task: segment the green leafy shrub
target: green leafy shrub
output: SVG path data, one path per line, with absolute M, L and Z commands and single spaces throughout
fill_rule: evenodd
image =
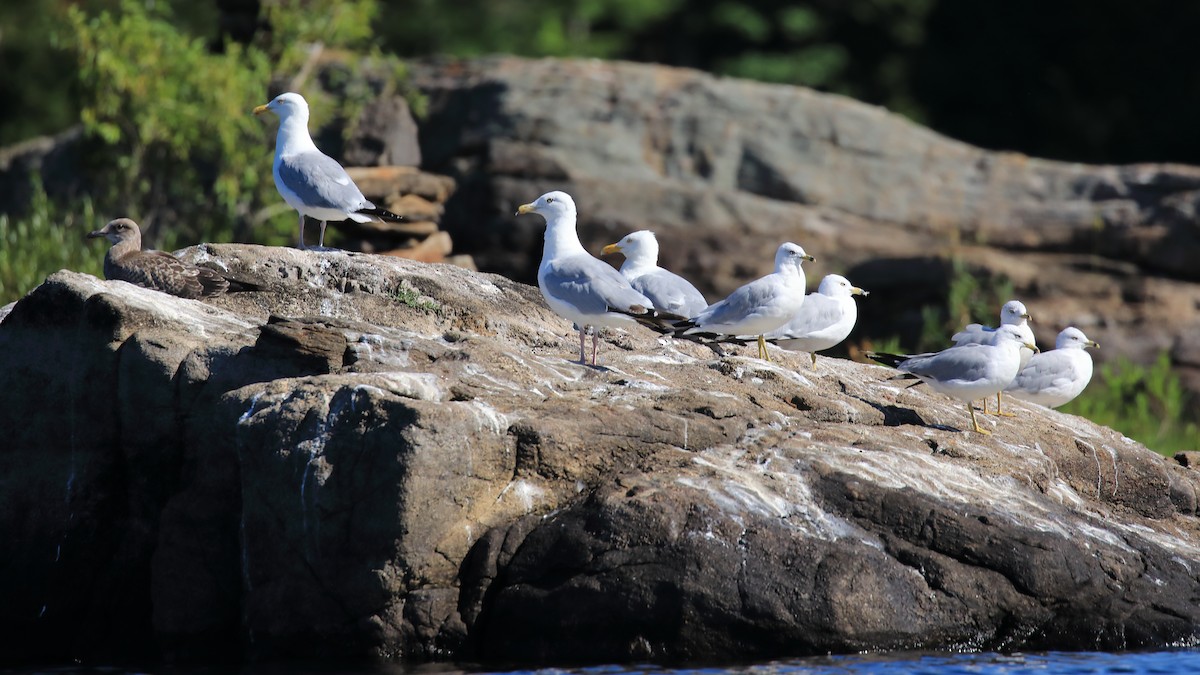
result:
M 1003 277 L 993 279 L 979 276 L 973 273 L 960 258 L 952 258 L 945 306 L 927 305 L 922 308 L 923 327 L 916 351 L 933 351 L 943 349 L 950 345 L 950 337 L 968 324 L 977 323 L 994 326 L 998 323 L 999 311 L 1005 302 L 1012 299 L 1014 290 L 1011 281 Z
M 53 206 L 42 196 L 21 215 L 7 215 L 2 223 L 5 248 L 0 254 L 0 300 L 11 301 L 61 267 L 98 272 L 100 255 L 73 239 L 115 217 L 129 216 L 143 225 L 146 245 L 167 250 L 202 241 L 251 241 L 264 244 L 290 244 L 295 236 L 296 216 L 275 192 L 271 171 L 275 119 L 254 117 L 252 107 L 267 101 L 273 82 L 296 88 L 313 103 L 313 131 L 323 122 L 336 121 L 348 135 L 365 104 L 381 94 L 404 94 L 416 112 L 422 103 L 407 86 L 407 72 L 399 58 L 382 54 L 373 45 L 371 23 L 378 11 L 377 0 L 263 0 L 263 13 L 271 29 L 261 30 L 249 44 L 214 43 L 215 15 L 182 3 L 105 0 L 70 4 L 51 16 L 55 45 L 77 65 L 70 84 L 79 100 L 78 114 L 87 136 L 81 170 L 90 193 L 83 203 Z M 328 54 L 341 48 L 354 48 L 354 53 Z
M 48 274 L 61 269 L 66 269 L 98 275 L 102 274 L 103 247 L 86 245 L 84 238 L 89 231 L 100 228 L 99 219 L 89 199 L 68 208 L 57 206 L 48 198 L 39 181 L 35 179 L 32 204 L 27 214 L 17 219 L 7 214 L 0 214 L 0 305 L 14 301 L 41 283 Z
M 1081 396 L 1062 408 L 1062 411 L 1080 415 L 1100 424 L 1113 428 L 1163 454 L 1173 454 L 1176 450 L 1200 450 L 1200 428 L 1188 418 L 1188 399 L 1178 376 L 1172 370 L 1169 355 L 1163 351 L 1149 367 L 1136 364 L 1123 357 L 1114 362 L 1100 366 L 1090 385 Z
M 407 75 L 400 61 L 371 49 L 371 22 L 377 12 L 376 0 L 268 0 L 262 5 L 269 25 L 249 46 L 227 41 L 214 49 L 209 41 L 181 29 L 167 3 L 147 3 L 123 0 L 117 9 L 90 14 L 74 5 L 68 7 L 60 42 L 77 58 L 80 118 L 89 136 L 105 147 L 94 163 L 105 163 L 96 174 L 94 198 L 103 211 L 141 221 L 170 223 L 151 241 L 163 249 L 201 241 L 251 240 L 263 244 L 290 244 L 294 235 L 295 215 L 282 207 L 271 178 L 273 119 L 252 116 L 251 108 L 267 101 L 272 81 L 295 87 L 312 102 L 314 127 L 331 120 L 341 121 L 347 134 L 367 101 L 395 89 Z M 313 77 L 314 59 L 323 49 L 356 46 L 367 58 L 349 57 L 354 64 L 343 77 L 320 83 Z
M 124 1 L 117 12 L 103 11 L 93 16 L 76 6 L 67 8 L 66 39 L 77 59 L 81 102 L 80 119 L 87 133 L 105 146 L 101 160 L 110 165 L 97 172 L 96 198 L 109 212 L 143 221 L 168 221 L 158 245 L 171 248 L 178 240 L 232 239 L 234 223 L 265 202 L 273 188 L 269 168 L 269 151 L 262 122 L 249 113 L 253 106 L 264 101 L 271 70 L 265 51 L 227 43 L 221 53 L 213 53 L 202 39 L 185 34 L 171 22 L 167 6 Z

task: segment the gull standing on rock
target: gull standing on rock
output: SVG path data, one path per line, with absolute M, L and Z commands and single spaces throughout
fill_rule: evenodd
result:
M 299 233 L 298 248 L 305 249 L 304 228 L 306 215 L 320 221 L 320 232 L 318 248 L 323 248 L 323 239 L 328 221 L 352 220 L 361 223 L 374 221 L 399 222 L 403 218 L 368 201 L 340 164 L 320 151 L 313 142 L 308 130 L 309 110 L 307 102 L 300 94 L 288 92 L 281 94 L 268 103 L 253 109 L 255 116 L 271 110 L 280 117 L 273 166 L 273 176 L 278 191 L 285 201 L 299 213 Z
M 1068 327 L 1059 333 L 1054 350 L 1034 355 L 1020 371 L 1012 383 L 1004 390 L 1012 397 L 1053 408 L 1062 406 L 1074 399 L 1085 389 L 1093 373 L 1092 357 L 1084 350 L 1088 347 L 1099 348 L 1099 344 L 1091 340 L 1078 328 Z
M 815 293 L 807 295 L 800 310 L 787 324 L 766 334 L 764 337 L 785 350 L 810 352 L 813 368 L 817 360 L 817 352 L 840 344 L 851 332 L 857 320 L 857 307 L 853 295 L 869 295 L 868 291 L 852 285 L 849 280 L 840 275 L 831 274 L 824 277 Z
M 1016 300 L 1011 300 L 1002 305 L 1000 326 L 1014 326 L 1027 344 L 1037 344 L 1031 328 L 1028 324 L 1032 320 L 1024 304 Z M 976 323 L 968 325 L 961 331 L 952 336 L 951 340 L 955 346 L 971 344 L 990 344 L 995 337 L 997 329 Z M 1025 367 L 1035 351 L 1022 347 L 1020 367 Z M 1009 413 L 1002 413 L 1001 408 L 1002 392 L 997 392 L 996 415 L 1013 416 Z M 987 400 L 983 400 L 983 413 L 988 414 Z
M 799 312 L 805 300 L 806 280 L 801 263 L 814 260 L 813 256 L 806 254 L 802 246 L 787 241 L 778 248 L 775 258 L 775 271 L 738 288 L 726 298 L 712 305 L 696 316 L 676 326 L 682 334 L 709 332 L 725 335 L 755 335 L 758 339 L 759 357 L 770 361 L 763 335 L 784 325 Z
M 658 266 L 659 245 L 653 232 L 645 229 L 627 235 L 618 242 L 604 247 L 601 254 L 622 253 L 626 258 L 619 271 L 634 288 L 651 300 L 655 309 L 685 317 L 695 316 L 707 308 L 708 304 L 703 295 L 687 280 L 663 268 Z
M 88 233 L 87 238 L 105 237 L 112 245 L 104 258 L 104 277 L 109 280 L 118 280 L 185 298 L 213 297 L 225 293 L 231 284 L 224 276 L 212 269 L 187 263 L 166 252 L 150 250 L 142 251 L 140 227 L 132 219 L 120 218 L 107 223 L 104 228 Z
M 1036 352 L 1036 346 L 1026 340 L 1015 326 L 1005 325 L 996 329 L 991 343 L 954 346 L 939 352 L 910 356 L 868 352 L 867 357 L 896 368 L 906 374 L 902 378 L 919 379 L 935 391 L 965 402 L 975 431 L 982 434 L 991 434 L 978 424 L 971 402 L 995 394 L 1011 384 L 1020 370 L 1020 350 L 1023 345 Z
M 538 272 L 538 286 L 547 303 L 555 313 L 574 322 L 579 331 L 580 343 L 580 362 L 586 365 L 585 332 L 588 325 L 593 328 L 591 365 L 596 366 L 600 327 L 636 325 L 636 321 L 628 315 L 609 311 L 609 306 L 637 313 L 653 307 L 651 300 L 633 288 L 625 278 L 608 264 L 588 254 L 580 242 L 576 230 L 576 207 L 570 195 L 554 190 L 543 195 L 533 202 L 519 206 L 517 215 L 537 213 L 546 220 L 543 255 Z

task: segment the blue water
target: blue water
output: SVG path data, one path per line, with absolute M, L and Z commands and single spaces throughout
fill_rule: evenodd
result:
M 901 675 L 956 675 L 1153 674 L 1200 673 L 1200 648 L 1153 652 L 1102 653 L 1098 652 L 1061 652 L 1018 654 L 915 654 L 911 653 L 814 657 L 743 666 L 712 668 L 684 668 L 607 666 L 584 668 L 507 671 L 506 675 Z M 485 675 L 479 670 L 472 675 Z
M 1200 649 L 1181 649 L 1168 651 L 1115 653 L 1083 652 L 948 654 L 903 653 L 812 657 L 741 666 L 671 668 L 656 666 L 605 666 L 502 671 L 457 667 L 447 664 L 432 664 L 420 666 L 390 665 L 362 668 L 341 668 L 325 665 L 308 668 L 294 664 L 283 666 L 264 664 L 239 668 L 167 667 L 152 669 L 57 667 L 40 669 L 0 670 L 0 675 L 35 673 L 51 673 L 55 675 L 123 675 L 149 673 L 169 675 L 210 675 L 232 673 L 236 675 L 475 675 L 1019 675 L 1097 674 L 1147 675 L 1200 673 Z
M 915 654 L 911 653 L 814 657 L 743 666 L 712 668 L 683 668 L 606 666 L 585 668 L 508 671 L 504 675 L 955 675 L 1148 674 L 1169 674 L 1200 673 L 1200 649 L 1150 652 L 1105 653 L 1097 652 L 1061 652 L 1018 654 Z M 485 675 L 478 672 L 469 675 Z

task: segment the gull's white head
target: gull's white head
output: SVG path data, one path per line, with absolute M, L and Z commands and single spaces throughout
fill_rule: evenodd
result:
M 518 206 L 517 215 L 536 213 L 542 215 L 549 224 L 561 218 L 569 216 L 573 222 L 576 215 L 576 207 L 571 197 L 563 191 L 553 191 L 542 195 L 536 201 Z
M 1025 306 L 1022 302 L 1015 300 L 1010 300 L 1003 305 L 1001 312 L 1001 325 L 1023 325 L 1028 321 L 1032 320 Z
M 656 265 L 659 252 L 659 245 L 653 232 L 646 230 L 641 230 L 629 234 L 616 243 L 605 246 L 602 250 L 602 256 L 614 253 L 622 253 L 628 261 L 635 264 L 643 264 Z
M 804 261 L 812 261 L 816 259 L 813 256 L 806 254 L 803 248 L 796 243 L 786 242 L 778 248 L 775 258 L 775 271 L 779 272 L 785 269 L 793 269 L 799 272 L 803 272 L 801 266 Z
M 1055 349 L 1084 349 L 1088 347 L 1093 347 L 1098 349 L 1100 346 L 1097 342 L 1090 340 L 1080 329 L 1073 327 L 1068 327 L 1060 332 L 1056 339 Z
M 831 297 L 848 297 L 854 295 L 869 295 L 869 292 L 863 289 L 852 285 L 849 280 L 840 275 L 835 274 L 825 275 L 818 288 L 818 293 Z
M 299 93 L 288 92 L 276 96 L 271 102 L 256 107 L 252 112 L 256 115 L 260 115 L 265 112 L 270 111 L 276 113 L 283 121 L 295 115 L 304 120 L 308 120 L 309 109 L 306 101 Z
M 1013 325 L 1006 324 L 1001 326 L 996 330 L 993 344 L 997 346 L 1004 346 L 1008 343 L 1012 343 L 1015 346 L 1023 346 L 1036 353 L 1040 351 L 1037 346 L 1026 341 L 1017 327 Z

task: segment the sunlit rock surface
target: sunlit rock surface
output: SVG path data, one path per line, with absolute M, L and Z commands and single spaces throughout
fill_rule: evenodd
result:
M 873 293 L 860 308 L 860 324 L 876 339 L 897 335 L 913 345 L 923 329 L 922 305 L 946 303 L 957 260 L 989 285 L 1006 280 L 1037 321 L 1032 326 L 1045 349 L 1068 324 L 1080 327 L 1105 347 L 1099 361 L 1123 356 L 1147 366 L 1166 351 L 1187 390 L 1200 396 L 1200 241 L 1200 167 L 1171 164 L 1108 166 L 1061 162 L 978 148 L 950 139 L 879 107 L 809 89 L 714 76 L 696 70 L 593 59 L 532 59 L 498 56 L 466 60 L 433 59 L 413 64 L 414 82 L 429 99 L 421 133 L 425 169 L 454 176 L 459 186 L 440 224 L 453 236 L 457 252 L 472 254 L 480 269 L 532 281 L 541 256 L 541 222 L 513 217 L 514 207 L 554 188 L 571 192 L 579 208 L 581 241 L 593 252 L 635 230 L 653 229 L 662 244 L 662 265 L 690 279 L 715 300 L 768 268 L 778 244 L 795 240 L 818 259 L 805 267 L 811 280 L 836 272 Z
M 1 322 L 0 540 L 5 542 L 0 629 L 14 658 L 453 658 L 495 664 L 751 658 L 879 649 L 1116 649 L 1192 643 L 1200 622 L 1200 521 L 1196 517 L 1199 474 L 1084 419 L 1013 402 L 1016 418 L 981 417 L 994 436 L 971 434 L 964 406 L 919 387 L 906 390 L 881 367 L 772 350 L 773 364 L 753 358 L 752 346 L 724 356 L 638 328 L 606 334 L 598 370 L 580 365 L 572 326 L 546 309 L 536 289 L 495 276 L 379 256 L 216 244 L 186 250 L 188 259 L 221 266 L 266 288 L 200 303 L 64 270 L 30 293 Z

